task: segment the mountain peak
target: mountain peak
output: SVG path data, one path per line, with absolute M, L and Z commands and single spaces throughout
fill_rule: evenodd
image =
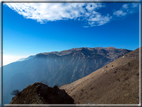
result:
M 105 49 L 116 49 L 118 48 L 112 47 L 108 47 Z

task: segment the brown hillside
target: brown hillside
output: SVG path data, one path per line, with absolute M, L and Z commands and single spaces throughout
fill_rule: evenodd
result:
M 9 103 L 12 104 L 74 104 L 74 100 L 69 96 L 67 94 L 65 91 L 66 90 L 61 90 L 56 86 L 53 87 L 53 88 L 41 83 L 35 83 L 32 85 L 30 85 L 24 89 L 14 97 L 13 97 L 11 102 Z
M 75 103 L 80 104 L 89 104 L 87 103 L 96 104 L 138 104 L 139 100 L 139 49 L 135 49 L 137 50 L 130 52 L 127 54 L 119 58 L 103 67 L 94 72 L 89 75 L 74 82 L 73 83 L 61 86 L 60 89 L 65 89 L 68 94 L 75 100 Z

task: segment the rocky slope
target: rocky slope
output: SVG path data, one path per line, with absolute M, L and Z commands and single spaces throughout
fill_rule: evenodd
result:
M 136 49 L 136 50 L 129 53 L 104 66 L 96 71 L 83 78 L 76 81 L 70 84 L 64 85 L 59 88 L 61 89 L 65 89 L 68 94 L 75 100 L 75 103 L 80 104 L 89 104 L 87 103 L 96 104 L 138 104 L 139 102 L 139 49 Z
M 46 85 L 42 83 L 35 83 L 32 85 L 30 85 L 24 89 L 14 97 L 13 97 L 11 102 L 9 103 L 12 104 L 74 104 L 74 100 L 69 96 L 67 94 L 65 91 L 66 90 L 61 90 L 56 86 L 53 87 L 53 88 Z
M 122 49 L 118 49 L 111 47 L 107 47 L 109 48 L 74 48 L 69 50 L 65 50 L 60 52 L 58 52 L 40 53 L 26 60 L 12 63 L 3 67 L 3 103 L 6 104 L 10 102 L 12 97 L 10 94 L 13 90 L 17 89 L 21 90 L 29 85 L 34 83 L 37 82 L 41 82 L 42 80 L 46 80 L 48 81 L 48 85 L 52 87 L 57 84 L 60 85 L 67 84 L 75 81 L 86 76 L 94 71 L 95 71 L 100 68 L 118 58 L 129 52 L 130 52 L 130 50 Z

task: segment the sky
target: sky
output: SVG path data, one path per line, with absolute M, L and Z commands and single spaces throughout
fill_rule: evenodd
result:
M 44 52 L 60 51 L 69 49 L 73 48 L 86 47 L 113 47 L 121 49 L 121 48 L 125 49 L 134 50 L 139 47 L 139 3 L 18 3 L 4 3 L 3 6 L 3 64 L 5 65 L 15 61 L 21 58 L 25 58 L 29 56 Z

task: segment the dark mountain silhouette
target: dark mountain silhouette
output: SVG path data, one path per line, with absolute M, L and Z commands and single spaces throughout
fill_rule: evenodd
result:
M 74 104 L 74 100 L 65 92 L 65 90 L 57 88 L 59 87 L 55 85 L 53 88 L 46 85 L 42 83 L 37 83 L 39 82 L 35 83 L 32 85 L 30 85 L 28 86 L 12 98 L 12 102 L 11 100 L 10 104 Z
M 41 82 L 43 79 L 48 81 L 48 85 L 52 87 L 57 84 L 60 85 L 67 84 L 76 81 L 76 80 L 84 77 L 96 70 L 111 62 L 129 52 L 130 52 L 130 50 L 122 49 L 118 49 L 111 47 L 107 47 L 109 48 L 75 48 L 68 50 L 66 50 L 59 52 L 40 53 L 32 57 L 31 57 L 27 60 L 12 63 L 7 65 L 3 67 L 3 104 L 7 104 L 11 101 L 12 95 L 10 95 L 11 91 L 16 89 L 21 90 L 29 85 L 34 83 L 37 82 Z
M 72 83 L 61 86 L 60 89 L 65 89 L 68 94 L 74 99 L 75 103 L 80 104 L 89 104 L 87 103 L 96 104 L 139 104 L 139 49 L 135 49 L 137 50 L 130 52 L 110 63 L 106 65 L 92 73 L 87 76 L 76 81 Z

